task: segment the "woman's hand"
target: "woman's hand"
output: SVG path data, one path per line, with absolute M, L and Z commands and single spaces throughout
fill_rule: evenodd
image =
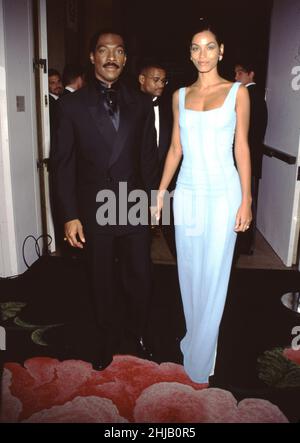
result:
M 252 219 L 251 204 L 249 203 L 242 203 L 237 213 L 236 219 L 236 223 L 234 228 L 235 232 L 244 232 L 249 229 Z

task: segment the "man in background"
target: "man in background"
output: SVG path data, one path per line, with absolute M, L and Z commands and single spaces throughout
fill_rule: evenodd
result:
M 173 121 L 171 100 L 165 98 L 164 90 L 168 83 L 166 70 L 159 64 L 146 64 L 141 70 L 138 78 L 141 92 L 151 95 L 155 118 L 155 128 L 159 162 L 159 174 L 161 179 L 162 176 L 164 165 L 171 141 Z M 172 254 L 176 259 L 175 231 L 172 205 L 171 201 L 170 216 L 170 224 L 162 226 L 164 237 Z M 169 187 L 169 193 L 175 189 L 176 176 L 172 181 Z
M 57 102 L 63 92 L 63 88 L 62 79 L 60 73 L 55 69 L 50 68 L 48 71 L 48 77 L 49 99 L 49 104 L 50 126 L 50 133 L 53 134 L 56 118 L 56 108 Z
M 84 86 L 84 72 L 82 67 L 78 65 L 72 64 L 67 64 L 64 69 L 63 74 L 63 82 L 64 88 L 63 95 L 66 95 L 74 92 L 78 90 Z
M 50 68 L 48 72 L 49 105 L 50 133 L 50 158 L 57 122 L 57 105 L 61 96 L 62 96 L 64 90 L 62 80 L 60 73 L 56 69 Z M 58 217 L 55 198 L 53 193 L 52 172 L 50 167 L 49 174 L 50 172 L 49 179 L 50 194 L 51 208 L 54 226 L 56 249 L 57 253 L 63 254 L 66 250 L 63 240 L 63 227 L 59 220 L 59 217 Z
M 237 253 L 253 255 L 256 225 L 257 205 L 259 189 L 259 183 L 262 173 L 262 166 L 264 139 L 267 126 L 268 115 L 266 103 L 263 92 L 257 85 L 255 81 L 255 69 L 253 65 L 249 63 L 238 63 L 235 67 L 235 80 L 241 82 L 248 89 L 250 100 L 250 117 L 249 136 L 248 134 L 251 160 L 251 179 L 252 197 L 253 201 L 252 206 L 252 211 L 253 219 L 249 230 L 244 233 L 239 234 L 237 245 Z

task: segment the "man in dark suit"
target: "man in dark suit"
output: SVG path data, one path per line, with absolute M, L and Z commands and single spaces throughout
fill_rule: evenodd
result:
M 255 228 L 256 230 L 256 222 L 257 206 L 259 187 L 259 182 L 262 172 L 263 146 L 268 117 L 267 107 L 263 91 L 261 91 L 254 81 L 255 73 L 255 68 L 250 64 L 240 63 L 235 66 L 235 80 L 240 82 L 247 87 L 250 99 L 250 115 L 249 136 L 248 134 L 251 160 L 251 177 L 252 197 L 253 201 L 252 206 L 253 219 L 249 230 L 245 233 L 239 234 L 238 243 L 237 247 L 240 253 L 244 253 L 249 255 L 253 255 Z
M 150 101 L 119 79 L 126 62 L 126 56 L 123 38 L 120 34 L 112 31 L 105 31 L 96 33 L 91 42 L 90 51 L 90 60 L 93 66 L 93 77 L 88 85 L 73 94 L 65 96 L 59 105 L 59 119 L 52 159 L 55 187 L 60 210 L 65 228 L 65 236 L 70 245 L 84 250 L 87 260 L 92 299 L 98 330 L 98 337 L 94 338 L 97 355 L 93 362 L 95 368 L 102 369 L 109 365 L 116 349 L 117 331 L 116 318 L 120 308 L 117 302 L 116 284 L 118 280 L 115 271 L 120 268 L 123 286 L 126 293 L 128 313 L 127 323 L 130 327 L 129 334 L 133 348 L 129 351 L 137 356 L 143 349 L 143 337 L 145 333 L 146 317 L 151 290 L 150 234 L 148 224 L 137 224 L 132 222 L 129 213 L 135 204 L 128 202 L 129 193 L 141 189 L 149 193 L 151 189 L 156 189 L 158 182 L 158 163 L 153 126 L 153 112 Z M 148 214 L 148 201 L 142 210 Z M 128 210 L 124 216 L 126 205 Z
M 140 69 L 139 80 L 140 88 L 142 92 L 151 96 L 155 118 L 156 142 L 158 150 L 159 164 L 159 177 L 162 177 L 166 157 L 170 146 L 172 133 L 173 121 L 171 97 L 167 98 L 164 92 L 165 87 L 168 83 L 167 78 L 167 73 L 164 67 L 158 64 L 155 63 L 151 64 L 147 64 Z M 174 220 L 172 207 L 171 203 L 170 214 L 170 223 L 162 225 L 163 233 L 169 248 L 173 256 L 176 258 L 176 250 L 175 237 Z M 176 175 L 175 175 L 169 187 L 168 191 L 171 192 L 175 189 L 176 179 Z
M 62 79 L 60 73 L 56 69 L 50 68 L 48 72 L 49 105 L 50 134 L 50 155 L 51 157 L 52 150 L 53 140 L 56 128 L 57 120 L 57 105 L 59 100 L 63 93 L 63 88 Z M 63 240 L 63 228 L 58 216 L 56 204 L 55 199 L 53 192 L 53 187 L 51 169 L 50 167 L 49 185 L 50 191 L 50 195 L 51 209 L 54 226 L 56 251 L 64 253 L 66 249 Z
M 48 77 L 49 99 L 49 106 L 50 128 L 50 133 L 52 134 L 55 128 L 56 114 L 57 107 L 56 107 L 58 99 L 59 99 L 63 92 L 63 86 L 61 76 L 59 72 L 55 69 L 50 68 L 48 71 Z
M 53 198 L 52 186 L 52 181 L 51 170 L 50 172 L 50 192 L 52 196 L 51 201 L 51 205 L 52 215 L 54 223 L 56 251 L 62 256 L 76 258 L 80 258 L 80 251 L 74 251 L 68 244 L 63 241 L 64 235 L 64 230 L 57 212 L 55 198 Z M 58 98 L 61 98 L 78 90 L 84 86 L 84 70 L 80 65 L 74 64 L 67 64 L 64 68 L 62 78 L 60 82 L 64 87 Z M 50 113 L 51 135 L 51 145 L 52 143 L 53 135 L 55 131 L 56 119 L 56 105 L 57 103 L 50 94 Z
M 64 69 L 63 74 L 63 79 L 62 77 L 64 88 L 63 95 L 66 95 L 74 92 L 78 90 L 84 86 L 84 71 L 82 67 L 78 65 L 74 64 L 67 64 Z

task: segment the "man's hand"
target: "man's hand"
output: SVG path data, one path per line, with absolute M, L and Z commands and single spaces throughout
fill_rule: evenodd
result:
M 83 249 L 85 241 L 82 224 L 81 224 L 80 220 L 76 219 L 65 223 L 64 228 L 65 236 L 64 240 L 68 242 L 72 247 L 77 248 Z M 78 237 L 79 239 L 81 241 L 78 241 Z
M 163 208 L 164 201 L 164 197 L 166 190 L 159 190 L 157 193 L 157 205 L 155 209 L 155 217 L 158 224 L 159 222 L 159 221 L 161 217 L 161 212 Z
M 159 223 L 157 219 L 157 207 L 155 206 L 150 206 L 151 223 L 151 228 L 155 228 Z

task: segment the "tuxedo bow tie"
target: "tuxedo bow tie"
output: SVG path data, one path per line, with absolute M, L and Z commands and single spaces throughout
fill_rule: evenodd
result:
M 117 96 L 117 92 L 115 89 L 111 88 L 104 88 L 102 91 L 103 94 L 105 98 L 105 101 L 106 103 L 110 114 L 114 114 L 117 110 L 118 105 Z

